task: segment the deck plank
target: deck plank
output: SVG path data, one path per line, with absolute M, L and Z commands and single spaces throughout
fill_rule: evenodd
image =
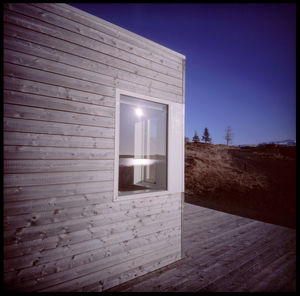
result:
M 185 203 L 183 224 L 184 230 L 183 245 L 184 259 L 108 290 L 107 291 L 136 292 L 185 291 L 215 292 L 219 291 L 228 292 L 232 291 L 263 292 L 296 292 L 295 282 L 296 268 L 296 230 L 285 227 L 262 222 L 206 208 Z

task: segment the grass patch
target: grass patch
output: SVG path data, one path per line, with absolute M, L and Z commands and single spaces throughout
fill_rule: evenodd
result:
M 207 144 L 201 143 L 186 143 L 185 150 L 185 201 L 195 204 L 238 215 L 270 223 L 296 228 L 296 147 L 289 147 L 273 145 L 268 145 L 256 147 L 248 147 L 244 148 L 231 146 Z

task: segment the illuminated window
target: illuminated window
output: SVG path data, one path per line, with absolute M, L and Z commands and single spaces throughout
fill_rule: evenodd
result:
M 119 132 L 119 160 L 118 183 L 118 195 L 128 195 L 156 191 L 167 190 L 167 133 L 168 107 L 167 105 L 146 100 L 139 99 L 123 95 L 120 95 L 120 109 Z

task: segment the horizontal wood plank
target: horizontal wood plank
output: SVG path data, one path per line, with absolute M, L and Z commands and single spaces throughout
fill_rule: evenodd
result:
M 22 235 L 20 230 L 16 235 L 17 248 L 15 244 L 5 246 L 5 251 L 11 258 L 6 260 L 5 270 L 10 272 L 18 269 L 31 267 L 33 261 L 36 261 L 34 266 L 37 266 L 46 264 L 50 265 L 54 261 L 65 259 L 65 258 L 72 259 L 77 255 L 79 258 L 92 251 L 100 253 L 100 260 L 102 257 L 102 252 L 113 252 L 113 246 L 118 245 L 125 245 L 122 249 L 116 252 L 129 251 L 136 247 L 158 240 L 162 241 L 166 241 L 175 236 L 180 240 L 180 227 L 170 220 L 163 221 L 161 217 L 160 221 L 164 226 L 159 232 L 155 226 L 159 224 L 149 224 L 154 230 L 145 227 L 141 228 L 137 232 L 132 228 L 133 224 L 122 225 L 122 230 L 115 231 L 115 225 L 105 225 L 101 234 L 95 234 L 88 229 L 83 229 L 75 231 L 71 233 L 67 232 L 63 232 L 58 235 L 48 235 L 44 232 L 40 233 L 39 237 L 25 240 L 19 237 Z M 22 254 L 22 256 L 17 256 L 12 257 L 13 254 Z M 26 246 L 26 249 L 20 250 L 21 246 Z M 113 235 L 108 234 L 113 231 Z
M 49 211 L 63 210 L 68 208 L 81 207 L 87 206 L 93 204 L 107 204 L 112 202 L 112 194 L 108 192 L 99 192 L 95 193 L 91 193 L 76 195 L 56 197 L 45 198 L 26 200 L 12 201 L 5 203 L 3 210 L 6 216 L 12 216 L 28 214 L 36 213 L 40 212 Z M 99 185 L 98 192 L 102 189 Z
M 88 171 L 113 170 L 113 160 L 65 160 L 60 159 L 58 160 L 54 159 L 54 160 L 49 159 L 45 160 L 29 159 L 31 160 L 16 159 L 18 160 L 12 159 L 14 160 L 4 160 L 4 173 L 11 174 L 34 173 L 43 172 L 41 173 L 52 172 L 71 172 Z
M 180 227 L 170 220 L 163 220 L 162 216 L 159 222 L 165 225 L 161 230 L 157 231 L 157 227 L 154 231 L 144 231 L 140 228 L 138 232 L 134 231 L 134 219 L 125 225 L 124 222 L 115 223 L 114 225 L 107 225 L 103 226 L 102 233 L 93 233 L 93 229 L 82 229 L 71 233 L 69 232 L 62 233 L 57 236 L 44 234 L 37 238 L 25 241 L 20 238 L 21 230 L 16 235 L 16 239 L 18 247 L 14 244 L 5 246 L 5 253 L 7 256 L 5 270 L 10 271 L 18 270 L 23 267 L 28 267 L 32 266 L 32 261 L 38 259 L 34 266 L 37 266 L 45 264 L 52 265 L 51 263 L 56 260 L 66 262 L 65 258 L 71 259 L 74 255 L 79 258 L 92 251 L 100 253 L 98 256 L 100 260 L 103 254 L 110 250 L 112 254 L 115 246 L 124 245 L 124 247 L 116 250 L 116 254 L 126 251 L 129 251 L 141 245 L 149 243 L 158 240 L 167 240 L 171 237 L 180 237 Z M 125 241 L 121 240 L 127 235 L 129 237 Z M 109 244 L 105 244 L 104 241 L 109 239 Z M 115 233 L 109 237 L 109 232 Z M 70 252 L 65 251 L 67 246 Z M 146 217 L 145 222 L 146 222 L 150 219 Z M 19 248 L 25 247 L 24 251 Z M 43 237 L 43 241 L 38 239 Z M 153 222 L 150 226 L 154 226 Z M 122 228 L 118 229 L 118 225 Z
M 46 289 L 46 291 L 61 291 L 62 288 L 65 291 L 76 289 L 84 284 L 88 284 L 94 281 L 94 276 L 106 278 L 102 275 L 106 274 L 106 277 L 111 276 L 111 272 L 114 267 L 117 271 L 116 264 L 119 260 L 119 256 L 116 258 L 107 257 L 102 263 L 97 261 L 89 263 L 83 266 L 76 267 L 69 271 L 64 271 L 60 273 L 60 277 L 58 277 L 54 274 L 47 277 L 41 277 L 38 283 L 33 287 L 35 291 Z M 172 241 L 161 244 L 155 244 L 161 247 L 149 250 L 150 245 L 140 247 L 134 252 L 127 254 L 125 263 L 119 265 L 119 273 L 121 268 L 123 274 L 126 269 L 131 268 L 136 265 L 139 266 L 144 263 L 160 257 L 168 252 L 168 247 L 172 246 Z M 28 288 L 26 285 L 22 285 L 23 291 L 32 291 L 31 284 Z M 142 252 L 144 254 L 142 258 L 138 255 Z M 177 254 L 180 251 L 176 250 Z M 90 275 L 92 271 L 93 276 Z
M 19 91 L 23 93 L 40 95 L 52 98 L 56 98 L 68 100 L 68 101 L 81 102 L 92 105 L 91 107 L 95 106 L 95 110 L 97 110 L 97 105 L 101 106 L 115 107 L 115 98 L 113 97 L 102 95 L 90 93 L 79 90 L 75 90 L 70 88 L 53 85 L 47 84 L 47 82 L 43 83 L 24 79 L 20 78 L 10 77 L 4 76 L 4 88 L 7 90 Z M 102 109 L 106 110 L 105 108 Z
M 142 57 L 146 59 L 167 67 L 177 70 L 182 66 L 182 60 L 178 59 L 175 61 L 169 58 L 157 55 L 152 52 L 144 50 L 143 48 L 132 45 L 122 41 L 118 38 L 112 37 L 106 34 L 87 27 L 83 25 L 69 21 L 64 17 L 64 25 L 68 25 L 67 29 L 71 31 L 79 34 L 80 37 L 82 35 L 101 42 L 108 45 L 126 52 Z M 54 14 L 50 13 L 45 13 L 44 15 L 50 20 L 46 20 L 47 23 L 57 25 L 62 22 L 62 18 Z M 37 9 L 32 6 L 30 8 L 31 12 Z M 76 28 L 76 26 L 80 26 L 80 28 Z M 57 19 L 55 21 L 53 17 Z
M 57 147 L 76 148 L 99 149 L 103 148 L 108 149 L 114 149 L 114 140 L 111 138 L 99 138 L 79 136 L 75 136 L 53 135 L 36 133 L 24 132 L 16 132 L 12 131 L 10 132 L 6 131 L 4 134 L 4 145 L 11 146 L 20 146 L 43 147 Z
M 53 229 L 55 229 L 59 226 L 59 231 L 61 231 L 60 225 L 53 225 L 50 223 L 65 222 L 64 226 L 70 225 L 79 225 L 81 221 L 76 220 L 88 217 L 99 216 L 94 218 L 94 222 L 88 228 L 96 235 L 103 235 L 103 226 L 105 226 L 105 230 L 110 229 L 111 225 L 119 222 L 130 221 L 134 220 L 134 223 L 139 222 L 137 223 L 139 227 L 145 223 L 139 214 L 139 217 L 133 216 L 138 210 L 132 211 L 132 215 L 127 215 L 131 208 L 123 209 L 113 204 L 104 205 L 98 204 L 94 204 L 93 206 L 64 208 L 52 210 L 36 212 L 28 214 L 24 214 L 5 217 L 5 231 L 9 231 L 3 237 L 8 238 L 12 235 L 9 230 L 26 227 L 26 229 L 22 229 L 22 240 L 26 241 L 29 234 L 31 238 L 33 233 L 37 234 L 41 231 L 46 232 L 49 237 L 51 232 L 56 233 Z M 164 218 L 164 210 L 167 208 L 159 204 L 154 204 L 150 207 L 139 207 L 139 210 L 142 210 L 146 212 L 150 212 L 154 215 L 160 214 Z M 174 214 L 174 211 L 178 211 L 178 205 L 169 205 L 168 212 L 173 212 L 173 217 L 178 223 L 178 215 Z M 149 221 L 153 223 L 153 218 L 150 216 Z M 77 226 L 76 227 L 76 231 L 84 229 L 84 228 L 77 229 Z M 115 232 L 119 232 L 119 228 L 116 228 Z M 157 220 L 161 219 L 158 216 Z M 48 225 L 44 227 L 41 225 Z M 110 233 L 106 233 L 107 236 Z
M 104 181 L 108 181 L 112 180 L 113 176 L 113 171 L 83 171 L 81 172 L 66 172 L 44 173 L 38 173 L 16 174 L 6 174 L 4 177 L 4 187 L 32 186 L 37 185 L 46 185 L 57 184 L 89 182 Z
M 37 133 L 44 134 L 60 135 L 77 136 L 81 136 L 99 138 L 113 138 L 114 134 L 114 128 L 109 128 L 90 126 L 86 126 L 75 124 L 69 124 L 53 122 L 42 121 L 34 120 L 29 120 L 13 118 L 4 118 L 4 131 L 15 132 Z
M 172 253 L 167 255 L 163 257 L 158 260 L 155 259 L 147 263 L 140 267 L 131 269 L 131 270 L 126 272 L 126 275 L 123 274 L 118 277 L 111 277 L 104 281 L 104 285 L 103 286 L 101 285 L 102 290 L 106 291 L 110 288 L 135 278 L 141 276 L 159 269 L 172 264 L 173 263 L 180 260 L 181 258 L 181 251 L 180 249 Z
M 60 74 L 49 72 L 44 71 L 15 64 L 6 63 L 5 61 L 4 66 L 4 72 L 6 76 L 15 77 L 19 78 L 33 81 L 40 82 L 52 85 L 66 87 L 82 91 L 87 91 L 85 92 L 110 96 L 114 96 L 114 91 L 113 87 L 110 87 L 106 85 L 103 85 L 75 78 L 70 77 Z
M 53 110 L 66 111 L 74 113 L 90 115 L 97 116 L 114 118 L 115 113 L 113 108 L 102 106 L 98 106 L 79 102 L 51 97 L 40 95 L 25 93 L 17 91 L 8 90 L 4 90 L 4 103 L 8 103 L 16 105 L 28 106 L 33 107 L 38 107 Z
M 150 86 L 159 90 L 176 94 L 182 94 L 182 81 L 178 79 L 173 79 L 168 76 L 164 77 L 166 79 L 159 80 L 155 77 L 144 77 L 131 72 L 109 66 L 99 62 L 99 60 L 95 61 L 92 61 L 86 58 L 80 57 L 73 53 L 69 54 L 64 51 L 43 46 L 47 43 L 48 38 L 45 38 L 47 41 L 40 40 L 39 44 L 34 44 L 28 41 L 24 41 L 20 39 L 13 38 L 9 36 L 5 36 L 4 41 L 4 49 L 16 51 L 19 53 L 18 59 L 10 57 L 10 61 L 15 62 L 20 62 L 20 55 L 25 54 L 32 56 L 36 59 L 39 57 L 54 63 L 59 62 L 57 69 L 59 69 L 59 63 L 61 63 L 68 66 L 75 71 L 78 69 L 82 69 L 84 71 L 89 70 L 87 78 L 94 73 L 96 78 L 100 74 L 121 80 L 132 82 L 148 87 Z M 38 66 L 42 66 L 42 64 L 38 64 Z M 24 35 L 21 36 L 24 40 Z M 35 64 L 31 62 L 30 65 Z M 104 79 L 103 83 L 105 83 Z
M 170 263 L 180 259 L 180 248 L 173 248 L 174 254 L 167 251 L 171 244 L 166 244 L 163 248 L 159 249 L 152 250 L 150 253 L 146 253 L 141 257 L 134 258 L 134 260 L 129 260 L 121 264 L 115 265 L 104 270 L 96 271 L 91 275 L 85 276 L 81 276 L 79 279 L 71 280 L 67 282 L 60 285 L 56 285 L 45 289 L 40 291 L 58 291 L 62 288 L 67 291 L 71 291 L 78 290 L 79 287 L 93 283 L 100 275 L 103 280 L 104 284 L 104 288 L 109 287 L 109 283 L 112 277 L 111 274 L 116 273 L 122 274 L 122 277 L 118 279 L 118 282 L 122 282 L 130 279 L 138 275 L 140 275 L 158 268 L 161 267 L 161 262 L 166 263 L 158 259 L 166 257 L 173 258 L 166 262 Z M 149 267 L 148 263 L 151 263 L 151 269 L 144 268 L 144 266 Z M 133 274 L 129 273 L 129 271 L 133 271 Z
M 41 70 L 48 72 L 55 73 L 82 80 L 98 84 L 102 84 L 107 86 L 111 86 L 114 84 L 114 80 L 111 76 L 94 72 L 88 71 L 84 69 L 80 68 L 54 61 L 48 62 L 50 60 L 30 55 L 26 53 L 18 52 L 8 49 L 4 49 L 4 61 L 8 63 L 21 65 L 24 66 Z
M 25 159 L 38 160 L 46 159 L 67 160 L 75 159 L 80 160 L 88 160 L 95 159 L 93 160 L 108 159 L 114 160 L 114 149 L 97 149 L 89 148 L 91 149 L 78 148 L 74 148 L 50 147 L 45 147 L 23 146 L 4 146 L 4 158 L 7 160 Z
M 61 210 L 62 209 L 76 207 L 80 204 L 80 205 L 85 201 L 87 205 L 93 203 L 96 204 L 100 204 L 107 209 L 112 209 L 116 211 L 121 210 L 129 210 L 133 208 L 138 208 L 151 207 L 156 205 L 160 205 L 167 202 L 171 205 L 178 202 L 177 198 L 174 202 L 174 197 L 166 196 L 148 197 L 138 200 L 128 200 L 120 201 L 116 204 L 112 203 L 112 195 L 109 189 L 110 182 L 105 182 L 94 185 L 90 183 L 81 185 L 81 189 L 85 186 L 94 187 L 92 191 L 88 191 L 80 190 L 85 194 L 80 194 L 68 191 L 69 195 L 58 195 L 54 194 L 45 198 L 43 194 L 39 199 L 12 199 L 5 203 L 4 210 L 7 214 L 9 216 L 24 214 L 29 214 L 33 212 Z M 43 189 L 47 192 L 47 186 Z M 10 194 L 6 190 L 7 195 Z M 36 191 L 39 189 L 35 187 Z
M 141 209 L 133 211 L 133 215 L 128 215 L 128 210 L 117 212 L 111 208 L 103 209 L 99 206 L 97 210 L 85 212 L 79 209 L 72 209 L 68 210 L 69 220 L 59 214 L 63 211 L 54 211 L 58 217 L 52 216 L 53 220 L 52 224 L 40 224 L 45 222 L 40 217 L 47 216 L 47 213 L 34 213 L 26 218 L 19 217 L 16 221 L 7 217 L 4 236 L 5 245 L 12 245 L 16 243 L 19 245 L 32 240 L 47 239 L 54 236 L 66 236 L 66 234 L 73 233 L 65 238 L 67 239 L 75 234 L 79 231 L 87 231 L 88 238 L 96 240 L 100 238 L 99 243 L 103 246 L 118 242 L 139 236 L 143 233 L 143 235 L 148 234 L 170 227 L 180 227 L 180 214 L 178 210 L 178 206 L 173 206 L 166 210 L 163 206 L 153 206 L 153 209 L 144 208 L 145 215 L 141 214 Z M 114 228 L 114 224 L 125 223 L 121 226 L 129 227 L 130 222 L 137 223 L 137 220 L 139 226 L 138 230 L 133 224 L 132 228 L 122 232 L 119 231 L 119 227 Z M 160 222 L 172 213 L 174 217 L 169 218 L 165 223 Z M 17 231 L 14 230 L 12 223 L 20 225 Z M 56 253 L 60 256 L 59 250 L 51 250 L 50 254 Z M 143 221 L 149 220 L 148 227 L 143 226 Z M 84 240 L 81 245 L 84 250 L 85 246 Z M 47 260 L 44 252 L 42 260 Z M 150 214 L 152 217 L 145 217 Z
M 181 60 L 185 57 L 181 54 L 172 50 L 152 41 L 127 30 L 123 28 L 108 22 L 95 16 L 85 12 L 77 9 L 69 5 L 65 5 L 61 3 L 54 5 L 47 3 L 47 5 L 40 3 L 38 3 L 33 4 L 45 10 L 50 11 L 63 17 L 69 19 L 76 21 L 76 22 L 87 26 L 93 28 L 98 31 L 105 33 L 114 37 L 117 39 L 123 40 L 138 47 L 154 52 L 159 55 L 175 61 Z
M 6 23 L 4 31 L 5 32 L 4 41 L 6 47 L 15 50 L 22 51 L 21 48 L 29 47 L 26 52 L 52 60 L 59 61 L 67 64 L 72 63 L 80 68 L 83 67 L 88 70 L 103 73 L 103 71 L 113 77 L 120 79 L 132 81 L 132 79 L 136 78 L 138 82 L 143 84 L 149 80 L 155 85 L 159 88 L 159 83 L 155 84 L 160 81 L 168 85 L 180 88 L 182 87 L 182 79 L 175 77 L 134 64 L 88 48 L 59 39 L 22 27 L 17 26 L 12 23 Z
M 109 248 L 109 245 L 105 244 L 105 240 L 109 239 L 109 242 L 113 244 L 124 244 L 127 246 L 129 241 L 134 238 L 134 245 L 138 245 L 149 242 L 149 236 L 153 235 L 156 239 L 167 239 L 173 231 L 180 235 L 180 228 L 178 220 L 173 218 L 179 213 L 173 212 L 161 214 L 157 213 L 152 216 L 156 218 L 157 222 L 161 223 L 165 226 L 158 230 L 157 228 L 152 231 L 137 234 L 132 232 L 135 228 L 136 222 L 141 229 L 140 218 L 127 219 L 125 224 L 121 219 L 111 224 L 105 224 L 101 226 L 101 234 L 100 227 L 95 228 L 91 227 L 85 228 L 83 224 L 88 224 L 96 218 L 92 216 L 88 218 L 81 218 L 81 224 L 75 221 L 61 224 L 52 229 L 45 226 L 39 226 L 40 230 L 39 235 L 35 235 L 34 230 L 29 229 L 18 230 L 15 234 L 11 231 L 6 231 L 5 241 L 10 236 L 12 236 L 13 244 L 6 244 L 4 249 L 6 257 L 12 263 L 5 267 L 12 271 L 20 268 L 19 263 L 30 265 L 31 259 L 39 257 L 39 264 L 43 264 L 47 262 L 52 262 L 53 257 L 58 256 L 62 258 L 60 253 L 63 252 L 66 246 L 70 246 L 74 250 L 74 254 L 81 254 L 92 250 L 96 250 L 100 248 Z M 147 217 L 143 217 L 143 223 L 153 228 L 153 218 Z M 131 230 L 127 240 L 121 241 L 128 233 L 122 233 L 126 230 Z M 113 232 L 113 236 L 109 238 L 110 232 Z M 26 239 L 24 235 L 31 237 L 31 239 Z M 59 234 L 53 235 L 55 230 Z M 43 254 L 42 258 L 40 252 L 47 252 Z M 73 254 L 66 254 L 66 256 L 73 256 Z M 47 227 L 50 230 L 46 231 Z M 82 252 L 78 253 L 79 249 Z M 14 262 L 17 264 L 12 264 Z
M 194 230 L 197 235 L 193 237 L 188 236 L 184 238 L 185 258 L 177 264 L 156 271 L 152 273 L 112 288 L 107 292 L 175 292 L 221 292 L 245 292 L 288 291 L 286 287 L 295 275 L 295 253 L 296 249 L 295 230 L 224 213 L 185 203 L 185 217 L 184 229 L 190 232 Z M 204 221 L 202 211 L 208 215 L 217 214 L 213 220 Z M 195 214 L 199 214 L 198 224 L 190 225 L 190 221 L 196 221 Z M 211 230 L 210 236 L 203 240 L 202 237 Z M 211 227 L 212 221 L 218 221 L 217 225 Z M 229 218 L 230 221 L 231 227 L 227 227 Z M 224 221 L 224 227 L 218 228 Z M 285 273 L 284 281 L 281 273 Z M 241 222 L 244 226 L 240 228 Z M 276 286 L 275 282 L 280 284 Z
M 61 184 L 56 184 L 34 185 L 29 187 L 25 186 L 16 185 L 12 187 L 3 189 L 5 203 L 12 202 L 24 201 L 33 200 L 42 200 L 48 198 L 56 198 L 60 197 L 71 196 L 81 194 L 87 195 L 93 193 L 110 192 L 110 196 L 112 201 L 113 181 L 97 181 L 93 182 L 84 182 Z
M 12 58 L 16 56 L 12 52 L 10 57 L 7 52 L 5 60 L 5 72 L 10 76 L 14 75 L 21 77 L 20 75 L 24 75 L 24 68 L 18 68 L 19 72 L 12 72 L 12 65 L 20 65 L 23 67 L 30 67 L 30 69 L 36 69 L 39 71 L 45 71 L 52 74 L 63 75 L 68 84 L 75 79 L 82 85 L 85 81 L 87 85 L 93 85 L 93 89 L 99 89 L 101 86 L 105 92 L 104 94 L 111 95 L 111 94 L 107 88 L 112 87 L 120 87 L 124 89 L 138 91 L 146 95 L 157 96 L 160 98 L 172 100 L 176 102 L 181 102 L 182 99 L 181 90 L 176 93 L 167 92 L 168 88 L 167 86 L 160 89 L 156 89 L 152 87 L 152 82 L 146 86 L 137 83 L 132 81 L 127 81 L 107 76 L 104 77 L 102 74 L 93 73 L 77 68 L 54 62 L 51 63 L 47 60 L 33 57 L 28 55 L 24 58 L 25 54 L 18 53 L 18 56 L 23 55 L 23 58 Z M 55 80 L 54 75 L 52 80 Z
M 114 179 L 115 118 L 116 88 L 178 103 L 183 103 L 183 70 L 184 56 L 111 24 L 85 14 L 67 5 L 53 4 L 21 4 L 7 3 L 4 10 L 4 179 L 4 264 L 5 268 L 4 277 L 7 290 L 31 291 L 87 291 L 91 287 L 102 290 L 148 272 L 181 258 L 182 202 L 180 193 L 149 196 L 117 201 L 113 199 Z M 101 280 L 100 286 L 95 284 Z
M 166 239 L 161 235 L 157 235 L 156 233 L 148 236 L 137 238 L 116 244 L 115 244 L 108 248 L 108 247 L 101 248 L 101 250 L 97 249 L 86 250 L 84 253 L 76 255 L 71 256 L 67 256 L 58 260 L 57 259 L 57 263 L 51 262 L 40 264 L 37 261 L 37 264 L 33 266 L 29 266 L 26 270 L 26 272 L 22 271 L 20 273 L 24 279 L 28 280 L 36 277 L 41 274 L 47 275 L 51 275 L 56 272 L 61 272 L 78 266 L 83 265 L 92 260 L 95 261 L 104 259 L 109 256 L 111 260 L 113 257 L 118 258 L 125 251 L 131 252 L 135 249 L 141 246 L 145 245 L 145 242 L 152 245 L 163 242 Z M 169 231 L 169 240 L 179 239 L 179 234 L 178 230 L 176 231 Z M 14 272 L 10 272 L 11 281 L 15 280 L 13 279 Z M 104 263 L 102 261 L 100 264 Z
M 9 104 L 4 104 L 3 107 L 4 116 L 11 118 L 27 119 L 51 122 L 57 122 L 79 124 L 89 126 L 105 127 L 110 128 L 114 127 L 114 118 L 83 114 L 61 111 L 56 110 L 37 107 L 24 106 Z
M 174 69 L 179 69 L 181 65 L 181 60 L 168 59 L 163 56 L 159 56 L 152 52 L 144 50 L 144 49 L 128 43 L 99 31 L 64 17 L 61 17 L 59 14 L 53 13 L 48 10 L 44 10 L 37 6 L 19 4 L 14 6 L 8 5 L 4 6 L 9 9 L 16 12 L 20 12 L 24 14 L 28 15 L 42 21 L 68 30 L 77 34 L 81 36 L 85 36 L 90 38 L 104 43 L 114 48 L 120 49 L 120 50 L 137 55 L 154 62 Z
M 47 23 L 47 24 L 37 18 L 31 19 L 31 12 L 24 9 L 23 8 L 22 13 L 24 12 L 28 16 L 22 15 L 22 19 L 19 18 L 19 14 L 15 12 L 8 12 L 5 14 L 4 21 L 13 23 L 36 31 L 42 33 L 80 45 L 93 49 L 96 51 L 110 55 L 134 64 L 142 65 L 144 68 L 148 68 L 152 70 L 160 72 L 173 77 L 182 78 L 181 67 L 179 66 L 175 69 L 168 67 L 162 65 L 148 60 L 142 57 L 132 54 L 98 41 L 76 33 L 70 31 L 52 24 Z M 20 10 L 16 4 L 13 8 L 15 10 Z

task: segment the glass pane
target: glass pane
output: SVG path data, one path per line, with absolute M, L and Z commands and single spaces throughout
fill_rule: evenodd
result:
M 167 105 L 152 102 L 121 95 L 120 100 L 120 128 L 119 151 L 119 195 L 123 195 L 162 190 L 167 190 Z

